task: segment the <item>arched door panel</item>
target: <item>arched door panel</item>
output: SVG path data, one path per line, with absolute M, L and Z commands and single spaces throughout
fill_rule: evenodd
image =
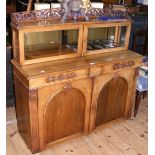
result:
M 56 95 L 48 102 L 44 112 L 45 132 L 46 145 L 47 144 L 58 139 L 60 139 L 71 135 L 82 131 L 83 130 L 84 114 L 84 107 L 85 103 L 83 94 L 79 91 L 76 89 L 70 88 L 69 90 L 65 91 L 63 90 L 61 91 Z
M 97 105 L 96 118 L 96 126 L 100 125 L 106 122 L 108 122 L 114 120 L 123 116 L 126 100 L 127 97 L 128 85 L 125 79 L 124 79 L 120 77 L 119 78 L 110 80 L 102 89 L 98 97 Z

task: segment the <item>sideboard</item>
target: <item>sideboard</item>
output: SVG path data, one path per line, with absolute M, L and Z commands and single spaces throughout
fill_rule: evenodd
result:
M 120 21 L 102 21 L 93 19 L 88 21 L 79 20 L 75 21 L 69 20 L 65 23 L 55 22 L 49 20 L 22 22 L 17 24 L 12 21 L 13 41 L 13 61 L 12 59 L 14 77 L 18 131 L 31 151 L 35 153 L 45 149 L 51 145 L 83 133 L 87 134 L 92 131 L 97 127 L 108 122 L 121 118 L 127 119 L 131 116 L 134 99 L 138 69 L 142 63 L 142 56 L 134 52 L 128 50 L 128 46 L 130 34 L 131 21 L 127 19 Z

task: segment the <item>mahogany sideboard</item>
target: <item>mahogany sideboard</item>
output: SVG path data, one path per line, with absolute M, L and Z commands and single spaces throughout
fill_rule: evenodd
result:
M 96 20 L 82 21 L 69 21 L 65 23 L 47 21 L 36 21 L 22 22 L 17 24 L 12 22 L 13 40 L 13 45 L 14 57 L 12 61 L 13 67 L 16 102 L 16 108 L 18 131 L 31 151 L 35 153 L 45 149 L 49 146 L 72 137 L 75 135 L 85 133 L 87 134 L 92 131 L 98 126 L 116 119 L 121 118 L 125 119 L 130 118 L 134 101 L 134 98 L 138 68 L 142 65 L 142 56 L 134 52 L 128 50 L 128 44 L 130 34 L 131 20 L 115 21 L 100 21 Z

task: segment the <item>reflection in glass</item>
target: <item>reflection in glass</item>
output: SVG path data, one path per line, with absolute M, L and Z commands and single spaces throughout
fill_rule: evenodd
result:
M 122 27 L 118 28 L 120 29 L 120 34 L 117 35 L 119 36 L 114 36 L 116 35 L 116 27 L 100 27 L 96 28 L 89 28 L 88 31 L 87 45 L 87 49 L 88 51 L 95 50 L 106 49 L 111 48 L 120 47 L 124 46 L 125 36 L 126 27 Z M 121 39 L 119 40 L 118 38 L 119 38 Z M 117 37 L 118 37 L 117 39 L 116 37 Z
M 121 31 L 120 34 L 120 42 L 123 46 L 125 42 L 126 29 L 126 26 L 122 26 L 120 30 Z
M 77 30 L 65 30 L 49 31 L 41 32 L 25 33 L 24 36 L 24 43 L 25 59 L 27 60 L 45 57 L 54 56 L 64 55 L 69 54 L 76 53 L 78 48 L 77 49 L 78 43 L 78 38 L 79 30 L 75 29 Z

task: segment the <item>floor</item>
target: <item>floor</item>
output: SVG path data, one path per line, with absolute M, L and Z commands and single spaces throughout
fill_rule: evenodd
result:
M 133 116 L 129 120 L 117 121 L 104 126 L 99 127 L 92 132 L 91 134 L 87 135 L 80 136 L 75 138 L 53 146 L 49 149 L 35 155 L 147 155 L 148 145 L 148 118 L 147 111 L 148 109 L 147 98 L 141 101 L 138 114 L 135 119 Z M 15 115 L 15 110 L 12 106 L 7 109 L 7 123 L 6 127 L 7 131 L 7 155 L 31 155 L 31 153 L 25 144 L 17 131 L 17 127 Z

